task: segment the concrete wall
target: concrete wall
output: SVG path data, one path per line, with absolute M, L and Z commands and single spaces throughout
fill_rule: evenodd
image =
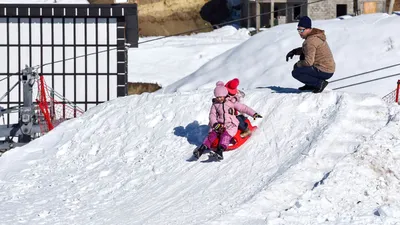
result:
M 328 0 L 330 1 L 325 1 L 308 5 L 308 14 L 311 18 L 315 20 L 318 19 L 330 19 L 335 18 L 337 17 L 336 12 L 336 8 L 337 4 L 346 4 L 347 6 L 347 14 L 354 14 L 353 4 L 354 0 Z M 376 2 L 376 7 L 377 5 L 376 12 L 379 13 L 386 12 L 386 0 L 359 0 L 358 6 L 359 10 L 359 13 L 364 14 L 364 3 L 367 2 Z
M 313 19 L 313 20 L 328 19 L 336 18 L 336 5 L 339 4 L 346 4 L 347 6 L 347 14 L 353 14 L 353 0 L 328 0 L 330 1 L 325 1 L 312 4 L 308 5 L 308 13 L 309 17 Z

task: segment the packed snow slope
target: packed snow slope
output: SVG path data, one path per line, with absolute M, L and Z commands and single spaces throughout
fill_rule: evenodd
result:
M 399 193 L 400 157 L 399 106 L 387 106 L 378 96 L 330 91 L 319 94 L 288 92 L 290 90 L 276 87 L 273 92 L 269 89 L 252 90 L 246 93 L 245 103 L 265 117 L 252 122 L 259 127 L 250 140 L 239 149 L 225 153 L 225 160 L 206 164 L 207 154 L 195 163 L 187 161 L 195 147 L 201 144 L 208 131 L 208 114 L 211 103 L 212 91 L 200 90 L 182 94 L 147 94 L 116 99 L 92 108 L 81 117 L 65 122 L 49 133 L 23 147 L 6 152 L 0 159 L 0 206 L 2 210 L 0 224 L 80 224 L 84 225 L 115 224 L 145 225 L 164 224 L 227 224 L 231 225 L 280 224 L 396 224 L 400 219 Z
M 238 30 L 231 26 L 226 26 L 220 29 L 217 29 L 211 32 L 182 36 L 176 36 L 159 39 L 160 37 L 141 37 L 139 40 L 139 48 L 129 48 L 129 68 L 128 80 L 131 82 L 142 82 L 157 83 L 163 87 L 165 87 L 178 80 L 196 71 L 200 67 L 222 53 L 237 46 L 246 40 L 250 38 L 249 32 L 246 28 Z
M 343 88 L 342 91 L 361 93 L 371 93 L 383 96 L 395 89 L 396 83 L 400 76 L 400 37 L 399 33 L 400 15 L 372 14 L 353 17 L 347 17 L 343 20 L 339 19 L 313 21 L 313 27 L 325 30 L 327 41 L 333 53 L 336 64 L 336 71 L 334 75 L 329 81 L 331 82 L 327 88 L 332 89 Z M 173 83 L 162 90 L 165 94 L 177 91 L 182 92 L 213 87 L 215 83 L 220 77 L 224 77 L 228 80 L 237 77 L 241 79 L 240 87 L 246 90 L 261 87 L 278 86 L 283 87 L 296 88 L 303 85 L 292 77 L 291 70 L 298 59 L 298 55 L 286 63 L 286 54 L 294 48 L 300 47 L 303 41 L 297 33 L 297 23 L 291 23 L 267 29 L 207 62 L 199 67 L 197 71 Z M 339 81 L 335 81 L 343 78 L 397 64 L 398 66 Z M 393 74 L 399 74 L 390 78 L 344 88 L 345 86 L 386 76 Z

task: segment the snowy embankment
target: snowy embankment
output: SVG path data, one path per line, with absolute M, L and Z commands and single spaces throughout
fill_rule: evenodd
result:
M 400 37 L 399 32 L 400 16 L 381 13 L 354 17 L 343 20 L 337 19 L 313 21 L 313 27 L 325 30 L 327 41 L 332 51 L 336 64 L 336 70 L 327 88 L 333 90 L 338 88 L 342 91 L 357 93 L 372 93 L 382 97 L 395 89 L 399 76 L 400 60 Z M 298 60 L 298 55 L 286 63 L 286 54 L 294 48 L 300 47 L 303 41 L 297 33 L 297 23 L 290 23 L 268 29 L 254 36 L 234 48 L 230 49 L 201 66 L 193 73 L 171 84 L 163 89 L 163 93 L 171 93 L 176 91 L 183 92 L 195 90 L 212 88 L 219 79 L 229 80 L 236 77 L 240 79 L 240 87 L 246 90 L 261 87 L 279 86 L 281 87 L 296 88 L 303 85 L 292 77 L 291 73 L 293 66 Z M 389 78 L 356 85 L 355 84 L 369 81 L 394 74 L 398 74 Z M 358 76 L 353 75 L 378 70 Z M 382 69 L 394 65 L 398 66 Z M 355 77 L 340 80 L 351 76 Z M 179 68 L 178 61 L 175 66 Z M 355 85 L 349 87 L 343 88 L 349 85 Z
M 398 190 L 399 186 L 400 163 L 396 161 L 399 154 L 399 108 L 387 106 L 379 97 L 369 95 L 328 92 L 320 94 L 304 93 L 272 93 L 268 88 L 248 91 L 245 102 L 265 117 L 254 122 L 259 128 L 250 140 L 238 150 L 225 153 L 224 161 L 217 163 L 202 163 L 206 155 L 197 162 L 187 162 L 193 149 L 200 144 L 207 133 L 208 113 L 211 102 L 211 91 L 197 91 L 185 94 L 147 94 L 116 99 L 93 108 L 81 117 L 64 123 L 48 134 L 24 146 L 5 153 L 0 159 L 0 205 L 2 209 L 0 224 L 140 224 L 362 224 L 381 224 L 398 220 L 400 214 Z M 276 89 L 277 92 L 286 92 L 288 89 Z
M 141 82 L 156 83 L 164 87 L 194 72 L 204 64 L 212 60 L 217 56 L 239 45 L 251 37 L 247 29 L 243 29 L 237 30 L 230 26 L 226 26 L 211 32 L 182 36 L 171 37 L 159 39 L 163 37 L 147 37 L 139 39 L 139 47 L 129 49 L 129 69 L 128 80 L 131 82 Z

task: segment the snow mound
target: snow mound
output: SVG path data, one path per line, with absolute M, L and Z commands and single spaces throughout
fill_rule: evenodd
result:
M 116 99 L 92 108 L 81 117 L 64 123 L 43 137 L 24 146 L 5 153 L 0 159 L 1 209 L 0 224 L 154 224 L 374 224 L 398 220 L 399 211 L 398 202 L 399 146 L 399 107 L 386 105 L 381 99 L 373 95 L 326 92 L 321 94 L 301 93 L 278 87 L 246 92 L 245 103 L 265 117 L 254 122 L 259 128 L 249 141 L 238 150 L 225 153 L 225 159 L 219 163 L 186 162 L 194 148 L 200 144 L 207 133 L 208 114 L 212 95 L 210 91 L 196 91 L 184 94 L 147 94 Z

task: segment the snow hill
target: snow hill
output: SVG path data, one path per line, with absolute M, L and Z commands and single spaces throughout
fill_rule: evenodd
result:
M 128 59 L 143 62 L 134 67 L 130 66 L 130 81 L 134 81 L 136 74 L 150 74 L 141 81 L 162 80 L 169 85 L 157 93 L 119 98 L 91 108 L 83 116 L 65 122 L 41 138 L 7 152 L 0 157 L 0 224 L 8 224 L 145 225 L 163 224 L 174 225 L 220 224 L 233 225 L 289 225 L 318 224 L 331 225 L 400 224 L 400 162 L 400 109 L 398 105 L 384 103 L 381 96 L 394 89 L 398 77 L 344 89 L 331 90 L 341 86 L 395 73 L 399 68 L 394 68 L 340 82 L 332 82 L 322 94 L 300 93 L 296 90 L 300 84 L 289 75 L 295 59 L 287 63 L 284 59 L 287 51 L 302 44 L 295 30 L 295 23 L 276 27 L 251 37 L 243 35 L 242 31 L 231 32 L 229 27 L 202 36 L 174 38 L 131 51 Z M 398 63 L 400 52 L 398 29 L 399 17 L 394 15 L 376 14 L 340 20 L 315 21 L 316 26 L 326 30 L 337 61 L 337 73 L 332 80 Z M 208 115 L 213 95 L 212 89 L 217 80 L 227 81 L 238 76 L 247 95 L 242 101 L 264 117 L 252 122 L 259 127 L 250 140 L 239 149 L 225 153 L 223 162 L 205 163 L 207 153 L 197 162 L 187 162 L 195 147 L 199 145 L 207 134 Z M 159 66 L 165 68 L 166 74 L 160 73 Z
M 218 163 L 187 162 L 193 149 L 200 144 L 206 134 L 211 95 L 210 91 L 196 91 L 189 94 L 148 94 L 117 99 L 91 109 L 81 117 L 64 123 L 48 134 L 24 147 L 7 152 L 0 159 L 1 209 L 0 224 L 213 224 L 392 224 L 399 219 L 399 152 L 399 107 L 386 105 L 378 96 L 337 92 L 326 92 L 321 94 L 303 93 L 273 93 L 268 89 L 248 91 L 245 102 L 265 117 L 254 122 L 259 128 L 250 141 L 239 150 L 227 152 L 223 161 Z
M 328 89 L 339 89 L 347 92 L 364 93 L 373 93 L 382 97 L 395 89 L 399 76 L 400 60 L 400 37 L 399 33 L 400 15 L 374 14 L 347 18 L 343 20 L 339 19 L 315 21 L 312 26 L 325 30 L 327 38 L 336 62 L 336 71 L 330 82 Z M 227 51 L 204 64 L 199 65 L 199 69 L 169 85 L 164 89 L 164 93 L 191 91 L 195 89 L 207 89 L 213 87 L 220 77 L 224 77 L 228 80 L 237 77 L 241 80 L 240 87 L 246 90 L 261 87 L 278 86 L 283 87 L 296 88 L 302 85 L 291 76 L 292 65 L 297 62 L 298 56 L 286 63 L 285 55 L 292 49 L 301 46 L 302 40 L 297 33 L 297 22 L 274 27 L 264 31 L 243 42 L 239 45 Z M 390 78 L 377 81 L 344 88 L 346 86 L 394 74 L 399 75 Z M 398 66 L 343 80 L 340 79 L 393 65 Z M 174 65 L 179 66 L 177 61 Z

